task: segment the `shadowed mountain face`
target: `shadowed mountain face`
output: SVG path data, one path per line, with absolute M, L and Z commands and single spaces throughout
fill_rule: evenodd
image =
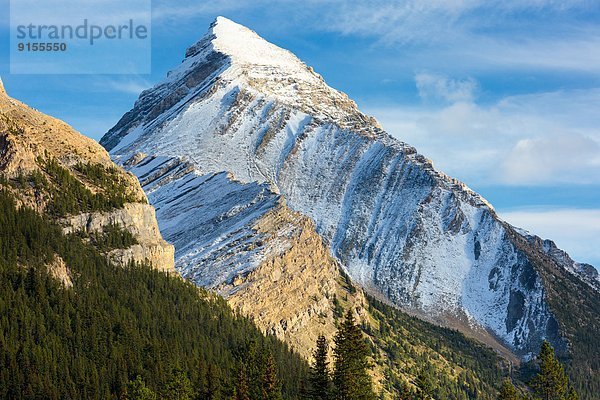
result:
M 456 327 L 490 343 L 497 341 L 525 360 L 538 351 L 542 338 L 548 339 L 565 355 L 571 338 L 570 321 L 560 319 L 553 304 L 554 295 L 560 295 L 557 282 L 567 281 L 580 288 L 582 296 L 572 301 L 582 301 L 591 325 L 598 323 L 596 281 L 581 279 L 580 269 L 567 267 L 558 257 L 559 251 L 550 251 L 499 219 L 490 204 L 463 184 L 434 169 L 432 163 L 408 145 L 388 136 L 374 119 L 361 113 L 346 95 L 327 86 L 323 79 L 289 52 L 267 42 L 249 30 L 220 16 L 201 40 L 188 49 L 183 63 L 169 74 L 165 81 L 142 93 L 135 105 L 101 141 L 114 158 L 137 175 L 156 210 L 162 234 L 176 245 L 176 266 L 183 275 L 199 284 L 215 288 L 232 283 L 240 274 L 254 270 L 268 255 L 278 251 L 277 246 L 265 246 L 264 233 L 255 229 L 258 220 L 281 204 L 312 219 L 330 251 L 354 281 L 372 293 L 439 324 Z

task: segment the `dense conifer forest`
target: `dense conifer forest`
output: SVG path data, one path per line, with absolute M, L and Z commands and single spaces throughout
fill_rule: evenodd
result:
M 492 350 L 457 331 L 433 325 L 411 316 L 369 296 L 370 311 L 379 323 L 379 329 L 365 326 L 365 331 L 370 334 L 376 344 L 384 350 L 384 356 L 379 359 L 386 367 L 387 384 L 390 391 L 405 393 L 410 391 L 405 382 L 394 370 L 394 366 L 403 365 L 402 371 L 409 374 L 428 386 L 433 397 L 441 399 L 449 398 L 458 399 L 494 399 L 496 391 L 503 378 L 508 372 L 508 363 L 502 359 Z M 442 367 L 449 362 L 457 366 L 455 374 L 450 373 Z M 433 351 L 423 351 L 429 348 Z
M 27 175 L 23 174 L 19 175 L 16 180 L 10 182 L 13 187 L 20 189 L 33 188 L 40 195 L 47 197 L 46 212 L 53 216 L 58 217 L 85 212 L 104 211 L 122 207 L 126 202 L 146 202 L 145 198 L 137 198 L 130 193 L 127 182 L 123 181 L 115 167 L 105 167 L 99 164 L 91 164 L 77 163 L 74 167 L 74 171 L 70 171 L 64 167 L 55 159 L 51 157 L 38 157 L 36 161 L 40 168 Z M 97 192 L 92 192 L 85 184 L 96 187 Z
M 263 336 L 250 321 L 233 313 L 223 300 L 179 279 L 141 265 L 121 268 L 112 265 L 92 246 L 63 235 L 59 228 L 33 211 L 24 207 L 17 209 L 11 195 L 2 189 L 0 193 L 0 379 L 0 398 L 91 399 L 123 398 L 137 377 L 150 389 L 164 398 L 184 398 L 170 396 L 188 385 L 197 398 L 228 398 L 233 395 L 238 373 L 251 359 L 254 370 L 249 373 L 248 390 L 258 393 L 264 387 L 266 378 L 286 398 L 298 398 L 308 367 L 303 360 L 274 338 Z M 47 266 L 56 255 L 60 256 L 70 268 L 73 288 L 65 288 L 50 275 Z
M 42 170 L 8 180 L 2 177 L 0 193 L 0 383 L 0 398 L 21 399 L 41 398 L 124 399 L 225 399 L 248 400 L 271 399 L 318 399 L 339 400 L 387 398 L 400 399 L 541 399 L 576 400 L 577 396 L 552 349 L 544 346 L 538 361 L 530 363 L 531 377 L 526 378 L 527 383 L 505 380 L 508 365 L 491 350 L 455 331 L 435 326 L 410 316 L 371 297 L 367 299 L 371 322 L 356 322 L 344 299 L 334 301 L 338 332 L 331 344 L 323 336 L 317 341 L 312 366 L 275 338 L 262 335 L 251 321 L 233 312 L 224 300 L 176 277 L 170 276 L 144 265 L 114 266 L 101 254 L 115 248 L 125 248 L 137 243 L 132 234 L 117 225 L 107 225 L 102 232 L 64 235 L 58 225 L 25 206 L 17 207 L 13 192 L 32 189 L 48 197 L 46 210 L 53 218 L 85 211 L 107 211 L 133 200 L 113 169 L 97 165 L 76 164 L 72 173 L 50 158 L 37 160 Z M 54 278 L 50 267 L 59 256 L 67 264 L 73 287 L 66 287 Z M 371 380 L 375 363 L 384 369 L 383 388 L 376 389 Z M 349 278 L 342 273 L 350 294 L 356 291 Z M 92 193 L 82 182 L 100 187 L 100 191 Z

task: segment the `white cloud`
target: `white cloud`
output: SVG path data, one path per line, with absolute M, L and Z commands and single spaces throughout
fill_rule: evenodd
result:
M 142 91 L 147 89 L 153 86 L 148 82 L 144 80 L 127 80 L 125 81 L 108 81 L 108 87 L 116 91 L 132 94 L 139 95 Z
M 573 183 L 595 183 L 600 182 L 600 144 L 592 138 L 576 134 L 553 137 L 526 139 L 519 140 L 507 156 L 502 164 L 500 179 L 513 184 L 527 184 L 552 183 L 559 176 L 561 180 Z
M 439 107 L 426 105 L 412 106 L 366 107 L 365 111 L 375 116 L 389 133 L 414 146 L 427 157 L 431 158 L 439 169 L 472 185 L 505 184 L 525 184 L 600 183 L 600 115 L 597 111 L 600 107 L 600 89 L 565 91 L 505 97 L 490 105 L 483 105 L 467 101 L 460 101 Z
M 460 80 L 450 79 L 445 76 L 427 73 L 420 73 L 415 76 L 416 85 L 421 99 L 440 99 L 450 102 L 467 101 L 471 101 L 475 98 L 475 93 L 478 88 L 478 84 L 473 78 L 469 78 Z
M 600 122 L 600 116 L 597 111 L 600 109 L 600 88 L 594 88 L 592 87 L 588 89 L 562 90 L 547 92 L 505 97 L 498 102 L 498 107 L 512 113 L 519 113 L 531 115 L 543 115 L 545 119 L 549 117 L 560 121 L 565 125 L 588 130 L 593 129 L 597 129 Z
M 590 1 L 563 1 L 545 0 L 533 1 L 511 0 L 434 0 L 430 1 L 408 0 L 400 2 L 392 0 L 365 0 L 358 3 L 341 0 L 327 2 L 323 14 L 327 19 L 326 28 L 344 33 L 379 37 L 384 43 L 403 43 L 418 42 L 423 43 L 442 42 L 466 36 L 468 34 L 485 36 L 483 28 L 502 26 L 506 33 L 516 27 L 505 24 L 505 20 L 513 18 L 520 13 L 529 13 L 533 14 L 526 27 L 531 27 L 531 23 L 553 17 L 565 18 L 568 11 L 573 10 L 583 11 L 598 8 Z M 323 1 L 311 1 L 311 5 L 323 5 Z M 548 27 L 555 31 L 561 27 L 556 26 Z
M 450 27 L 454 26 L 461 14 L 471 8 L 475 1 L 427 1 L 411 0 L 402 2 L 374 0 L 376 1 L 349 2 L 339 1 L 333 2 L 335 11 L 324 14 L 327 21 L 326 28 L 346 34 L 355 34 L 367 36 L 377 36 L 382 43 L 400 43 L 436 41 L 441 38 L 442 33 L 452 33 Z
M 566 250 L 575 261 L 591 263 L 596 266 L 600 266 L 600 209 L 559 209 L 555 210 L 535 209 L 499 212 L 500 217 L 513 225 L 529 230 L 532 233 L 544 238 L 551 238 L 559 248 Z
M 464 71 L 473 69 L 524 68 L 559 70 L 571 70 L 589 73 L 600 73 L 600 27 L 596 24 L 586 22 L 582 15 L 599 11 L 597 2 L 583 1 L 557 1 L 549 0 L 529 1 L 475 0 L 435 1 L 408 0 L 400 2 L 389 0 L 371 0 L 358 3 L 338 0 L 330 2 L 319 11 L 319 18 L 305 22 L 312 29 L 319 29 L 372 38 L 381 46 L 400 48 L 414 60 L 419 59 L 429 65 L 443 66 L 447 69 L 460 68 Z M 323 2 L 309 2 L 314 12 Z

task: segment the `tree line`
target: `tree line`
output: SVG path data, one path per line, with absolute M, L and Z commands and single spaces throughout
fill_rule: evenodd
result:
M 362 333 L 371 327 L 358 324 L 348 310 L 333 341 L 332 353 L 333 365 L 329 365 L 329 345 L 324 337 L 319 337 L 311 366 L 275 338 L 265 336 L 247 319 L 232 312 L 224 301 L 187 283 L 144 266 L 136 265 L 120 268 L 110 264 L 98 250 L 131 244 L 134 240 L 117 227 L 108 227 L 107 231 L 86 243 L 62 233 L 59 227 L 26 207 L 17 208 L 11 193 L 0 189 L 0 398 L 15 398 L 212 399 L 255 400 L 262 399 L 310 399 L 347 400 L 376 398 L 371 377 L 371 347 Z M 92 201 L 90 192 L 55 161 L 43 161 L 45 175 L 38 173 L 16 182 L 4 180 L 0 183 L 18 189 L 28 186 L 37 189 L 56 188 L 48 183 L 46 176 L 61 184 L 62 191 L 52 189 L 53 200 L 50 207 L 57 214 L 117 207 L 126 201 L 123 187 L 104 188 L 110 200 Z M 547 400 L 576 400 L 577 396 L 549 344 L 545 343 L 540 354 L 540 373 L 526 386 L 504 382 L 498 398 L 502 400 L 542 399 Z M 436 379 L 435 369 L 419 359 L 422 369 L 413 381 L 390 389 L 396 399 L 438 399 L 445 383 Z M 59 255 L 69 267 L 74 285 L 72 289 L 64 288 L 53 277 L 47 266 Z M 380 323 L 380 332 L 371 332 L 376 341 L 388 337 L 388 354 L 395 355 L 398 336 L 385 331 L 391 327 L 396 333 L 402 331 L 388 323 Z M 404 320 L 383 305 L 376 305 L 380 321 L 419 325 L 418 321 Z M 78 165 L 79 169 L 91 173 L 96 183 L 111 181 L 112 171 Z M 484 369 L 485 358 L 470 357 L 473 367 Z M 470 349 L 470 344 L 458 335 L 453 341 Z M 484 394 L 473 392 L 473 399 Z
M 518 388 L 509 380 L 504 380 L 497 400 L 579 400 L 579 396 L 571 384 L 563 366 L 557 358 L 551 345 L 547 341 L 543 341 L 541 348 L 540 353 L 537 359 L 539 364 L 539 371 L 528 383 L 525 387 Z
M 333 368 L 329 368 L 329 347 L 326 338 L 321 335 L 317 339 L 309 374 L 308 387 L 305 398 L 312 400 L 366 400 L 378 398 L 373 389 L 373 385 L 369 371 L 370 365 L 368 360 L 371 355 L 360 327 L 355 323 L 353 313 L 349 310 L 334 339 L 333 358 Z M 544 340 L 537 358 L 538 372 L 526 385 L 520 383 L 517 387 L 508 379 L 503 382 L 496 400 L 580 400 L 565 371 L 564 367 L 557 358 L 551 345 Z M 434 395 L 434 384 L 431 378 L 424 374 L 419 374 L 411 383 L 412 389 L 407 385 L 391 394 L 394 400 L 424 400 L 443 399 Z M 386 394 L 381 392 L 378 397 L 386 399 Z
M 264 336 L 250 320 L 232 311 L 226 301 L 189 283 L 143 265 L 130 265 L 124 268 L 113 265 L 92 245 L 70 235 L 63 235 L 60 227 L 27 207 L 17 207 L 11 193 L 0 188 L 0 399 L 122 399 L 137 377 L 160 398 L 180 398 L 192 388 L 194 398 L 231 399 L 236 389 L 239 371 L 246 369 L 249 394 L 255 396 L 263 390 L 272 390 L 287 399 L 299 399 L 302 383 L 307 379 L 308 363 L 273 336 Z M 62 257 L 69 270 L 74 287 L 64 287 L 53 276 L 49 267 L 56 256 Z
M 308 377 L 301 387 L 300 398 L 313 400 L 372 400 L 386 397 L 382 392 L 378 397 L 373 389 L 369 360 L 370 352 L 360 326 L 356 322 L 352 312 L 348 311 L 333 340 L 333 368 L 330 368 L 330 349 L 326 338 L 322 335 L 318 336 Z M 548 342 L 543 342 L 538 358 L 539 372 L 530 381 L 528 385 L 517 387 L 508 380 L 503 381 L 497 400 L 579 400 L 576 392 L 570 384 L 563 367 L 554 354 L 554 350 Z M 238 368 L 234 390 L 230 398 L 234 400 L 278 400 L 283 399 L 277 377 L 275 364 L 271 356 L 251 351 L 249 357 Z M 207 377 L 207 390 L 198 398 L 198 389 L 193 387 L 186 375 L 179 371 L 175 373 L 167 385 L 158 394 L 147 387 L 140 376 L 129 382 L 124 398 L 130 400 L 176 399 L 180 400 L 205 399 L 221 399 L 222 390 L 214 385 L 214 378 Z M 434 400 L 432 381 L 419 374 L 412 383 L 415 389 L 408 389 L 392 394 L 394 400 Z

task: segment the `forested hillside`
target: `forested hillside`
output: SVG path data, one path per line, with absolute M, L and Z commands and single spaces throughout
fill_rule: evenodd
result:
M 135 178 L 110 162 L 96 143 L 82 140 L 79 134 L 15 101 L 5 99 L 11 114 L 0 119 L 0 244 L 0 399 L 229 399 L 238 400 L 291 399 L 364 400 L 378 397 L 384 399 L 496 399 L 503 380 L 508 376 L 507 363 L 488 348 L 458 332 L 427 323 L 366 295 L 335 263 L 331 273 L 339 286 L 321 309 L 308 308 L 320 341 L 314 345 L 322 361 L 319 380 L 309 370 L 309 362 L 273 336 L 263 334 L 251 320 L 233 311 L 224 299 L 180 278 L 173 268 L 173 254 L 161 236 L 153 212 Z M 531 375 L 550 368 L 560 379 L 552 388 L 560 400 L 574 393 L 549 347 L 541 363 L 531 362 Z M 306 252 L 296 252 L 281 261 L 283 268 L 292 262 L 312 273 L 323 267 L 319 257 L 310 271 Z M 527 396 L 540 390 L 515 380 L 516 388 L 506 382 L 501 395 Z M 269 289 L 274 299 L 271 309 L 279 313 L 288 309 L 282 305 L 281 275 Z M 593 352 L 593 331 L 583 330 L 584 335 L 573 335 L 572 343 Z M 328 353 L 323 321 L 328 314 L 332 314 Z M 320 243 L 302 235 L 296 244 L 313 247 Z M 111 258 L 122 250 L 138 258 Z M 582 372 L 574 382 L 579 390 L 586 376 Z M 595 386 L 589 385 L 580 394 L 589 397 Z M 566 308 L 564 312 L 576 317 L 582 315 Z M 326 390 L 314 388 L 318 380 Z M 295 302 L 297 291 L 289 291 Z
M 262 335 L 251 322 L 233 313 L 223 300 L 179 279 L 141 265 L 132 265 L 127 268 L 114 267 L 93 247 L 76 238 L 63 235 L 58 227 L 28 208 L 17 209 L 13 198 L 5 189 L 0 194 L 0 358 L 0 397 L 13 399 L 36 398 L 58 399 L 75 398 L 97 399 L 118 398 L 125 394 L 128 382 L 139 375 L 150 389 L 160 393 L 182 382 L 182 375 L 201 399 L 209 389 L 227 395 L 232 394 L 237 372 L 248 359 L 273 358 L 280 390 L 286 398 L 297 398 L 308 365 L 279 341 Z M 68 267 L 73 287 L 68 289 L 52 277 L 49 267 L 57 255 Z M 259 379 L 248 382 L 252 386 L 260 386 L 263 382 Z
M 133 399 L 144 398 L 214 399 L 315 398 L 308 375 L 308 363 L 275 338 L 262 335 L 251 321 L 233 312 L 224 300 L 181 279 L 134 262 L 125 268 L 112 265 L 101 251 L 132 245 L 135 239 L 117 226 L 109 225 L 104 232 L 87 236 L 80 232 L 66 235 L 54 221 L 15 201 L 15 193 L 24 190 L 44 190 L 48 184 L 40 174 L 0 180 L 0 361 L 0 397 L 14 399 L 37 398 Z M 363 363 L 361 368 L 383 367 L 385 387 L 378 390 L 384 398 L 495 399 L 505 371 L 498 356 L 458 332 L 434 326 L 407 315 L 374 299 L 368 298 L 370 320 L 361 326 L 370 347 L 350 346 L 344 351 L 351 356 L 360 347 L 360 358 L 369 356 L 375 364 Z M 84 199 L 80 186 L 73 182 L 60 196 L 70 197 L 73 211 Z M 334 311 L 340 320 L 348 305 L 340 298 Z M 69 279 L 57 279 L 57 265 L 64 267 L 62 273 Z M 510 395 L 514 389 L 505 385 L 500 396 Z M 356 290 L 344 275 L 349 295 Z M 334 374 L 333 388 L 343 387 Z M 51 179 L 64 173 L 57 167 Z M 339 342 L 333 348 L 339 360 Z

